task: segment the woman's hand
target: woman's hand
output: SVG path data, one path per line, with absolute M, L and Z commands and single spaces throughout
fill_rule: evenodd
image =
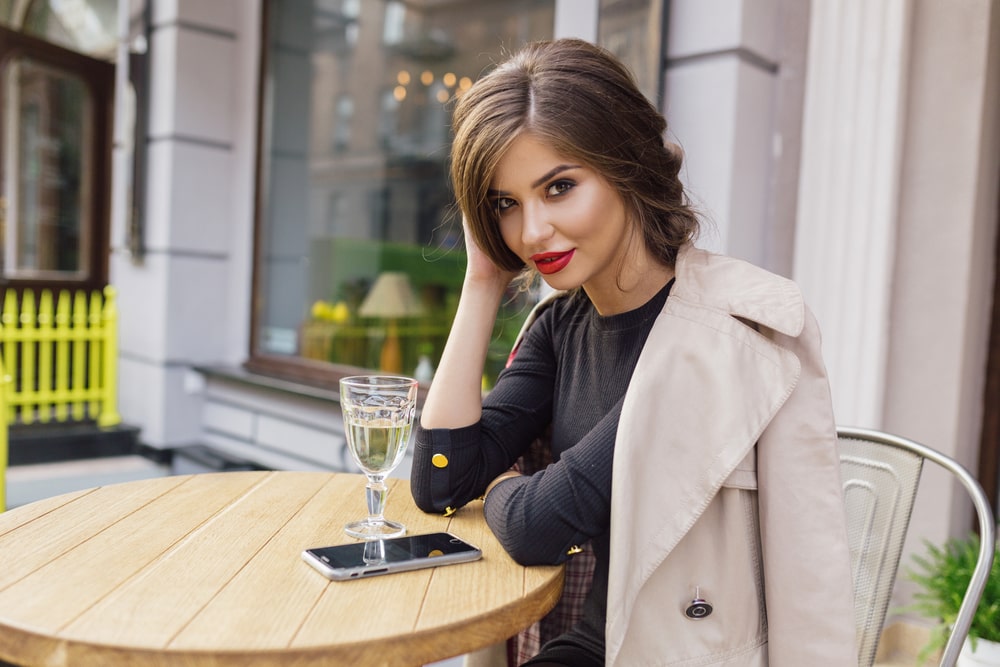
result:
M 421 422 L 424 428 L 457 428 L 476 423 L 481 415 L 481 398 L 482 374 L 497 313 L 507 287 L 518 272 L 503 270 L 496 266 L 475 242 L 467 223 L 463 218 L 468 264 L 458 306 L 446 344 L 422 409 Z
M 479 246 L 471 232 L 466 218 L 463 216 L 462 224 L 466 247 L 467 257 L 466 283 L 485 284 L 505 289 L 514 278 L 518 275 L 519 271 L 508 271 L 497 267 Z

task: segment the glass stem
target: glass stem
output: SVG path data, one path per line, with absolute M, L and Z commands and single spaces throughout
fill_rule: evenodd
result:
M 370 477 L 366 489 L 366 497 L 369 515 L 368 522 L 375 524 L 380 524 L 384 522 L 384 518 L 383 514 L 388 490 L 382 477 Z

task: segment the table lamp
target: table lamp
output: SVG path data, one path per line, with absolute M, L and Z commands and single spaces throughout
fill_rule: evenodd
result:
M 363 301 L 358 311 L 361 316 L 381 318 L 387 320 L 387 330 L 380 356 L 380 370 L 397 373 L 402 373 L 402 353 L 398 334 L 397 319 L 418 316 L 423 313 L 423 309 L 412 288 L 408 275 L 401 272 L 384 272 L 379 275 Z

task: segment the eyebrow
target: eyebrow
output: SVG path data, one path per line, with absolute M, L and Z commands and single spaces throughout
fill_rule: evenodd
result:
M 570 164 L 560 164 L 555 167 L 531 183 L 531 188 L 533 189 L 540 186 L 555 176 L 565 171 L 575 169 L 580 167 L 580 165 Z M 488 189 L 487 195 L 493 197 L 506 194 L 504 191 L 492 189 Z
M 539 178 L 532 182 L 531 187 L 536 188 L 538 187 L 561 172 L 573 169 L 578 168 L 578 165 L 566 164 L 560 164 Z

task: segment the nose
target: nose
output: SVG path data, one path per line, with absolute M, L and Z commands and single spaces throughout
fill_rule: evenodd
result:
M 527 248 L 536 247 L 551 237 L 555 231 L 545 207 L 539 204 L 531 206 L 524 206 L 522 216 L 521 241 Z

